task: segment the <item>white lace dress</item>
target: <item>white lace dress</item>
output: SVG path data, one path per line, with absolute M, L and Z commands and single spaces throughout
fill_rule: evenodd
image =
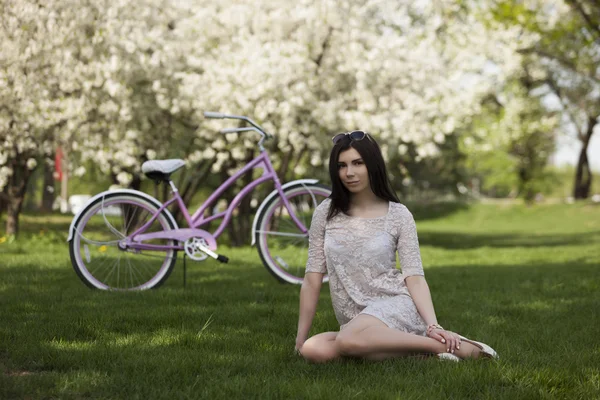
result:
M 374 316 L 392 328 L 420 335 L 425 335 L 426 324 L 418 312 L 404 281 L 405 277 L 415 275 L 424 275 L 420 254 L 415 222 L 409 210 L 402 204 L 390 202 L 388 212 L 385 216 L 374 218 L 359 218 L 340 213 L 327 222 L 327 215 L 329 210 L 330 200 L 326 199 L 317 208 L 313 216 L 309 234 L 309 251 L 306 272 L 319 272 L 328 274 L 332 302 L 336 317 L 342 327 L 359 314 L 366 314 Z M 396 251 L 398 253 L 402 272 L 396 268 Z

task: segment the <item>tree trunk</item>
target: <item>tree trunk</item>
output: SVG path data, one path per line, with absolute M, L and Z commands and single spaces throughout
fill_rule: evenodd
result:
M 574 187 L 574 199 L 585 199 L 589 197 L 591 186 L 592 175 L 588 160 L 587 153 L 587 143 L 585 143 L 581 150 L 577 166 Z
M 286 175 L 288 171 L 289 165 L 294 152 L 294 151 L 293 147 L 288 153 L 286 153 L 281 161 L 281 165 L 279 171 L 278 170 L 278 175 L 281 181 L 282 182 L 286 182 Z
M 52 207 L 54 203 L 55 199 L 55 179 L 53 173 L 53 168 L 48 165 L 44 162 L 44 175 L 42 193 L 42 198 L 40 208 L 41 212 L 48 213 L 52 211 Z
M 0 193 L 0 218 L 7 209 L 8 205 L 8 200 L 7 187 L 6 185 Z
M 139 191 L 141 187 L 141 176 L 137 175 L 133 175 L 133 177 L 131 182 L 129 185 L 130 188 L 134 190 L 138 190 Z
M 576 170 L 573 195 L 575 199 L 587 199 L 591 191 L 592 173 L 589 164 L 587 153 L 588 146 L 596 124 L 597 122 L 597 117 L 589 117 L 587 131 L 582 141 L 582 146 Z
M 237 208 L 237 215 L 233 216 L 228 225 L 228 231 L 230 238 L 231 246 L 238 247 L 245 245 L 250 237 L 251 221 L 250 223 L 251 211 L 251 194 L 249 194 L 243 198 Z M 252 170 L 245 173 L 243 177 L 239 178 L 237 185 L 233 186 L 234 190 L 228 190 L 226 196 L 229 205 L 234 197 L 240 192 L 242 188 L 252 182 Z M 248 150 L 246 154 L 245 164 L 249 162 L 254 158 L 254 154 L 253 150 Z M 227 179 L 227 174 L 224 174 L 224 178 Z M 228 170 L 224 167 L 224 171 Z
M 19 229 L 19 217 L 22 207 L 24 197 L 20 197 L 18 198 L 12 198 L 8 204 L 7 210 L 6 227 L 6 235 L 10 236 L 13 235 L 18 235 Z
M 251 224 L 250 220 L 251 216 L 251 203 L 252 195 L 250 193 L 242 199 L 238 209 L 239 211 L 237 220 L 238 240 L 235 246 L 242 246 L 247 243 L 250 234 Z M 244 187 L 252 182 L 252 171 L 248 171 L 242 179 Z M 247 156 L 246 163 L 248 163 L 252 160 L 254 155 L 252 150 L 247 150 Z
M 24 157 L 20 164 L 18 159 L 13 162 L 13 174 L 10 178 L 8 184 L 8 197 L 6 227 L 6 235 L 10 236 L 12 235 L 16 236 L 19 232 L 19 218 L 25 196 L 28 181 L 33 171 L 28 169 L 24 161 L 29 157 Z
M 190 206 L 191 201 L 201 184 L 206 183 L 206 180 L 211 170 L 211 167 L 214 161 L 214 159 L 209 162 L 203 162 L 191 171 L 183 171 L 178 184 L 178 188 L 183 201 L 186 206 Z M 171 211 L 179 226 L 185 226 L 187 223 L 180 208 L 177 206 L 171 210 Z M 205 211 L 205 216 L 211 214 L 213 208 L 209 207 L 209 209 Z M 201 227 L 205 230 L 210 230 L 211 224 Z M 190 217 L 196 210 L 194 209 L 189 209 Z M 161 201 L 166 201 L 167 197 L 166 195 Z
M 295 177 L 295 172 L 296 168 L 301 164 L 302 158 L 307 151 L 308 150 L 308 146 L 303 146 L 303 147 L 297 155 L 295 162 L 294 161 L 293 166 L 291 169 L 291 176 L 290 180 L 293 180 Z M 282 177 L 283 181 L 284 183 L 285 181 L 285 177 Z
M 239 240 L 235 221 L 237 216 L 233 215 L 230 221 L 226 227 L 230 241 L 230 246 L 236 247 Z M 228 208 L 232 201 L 235 196 L 235 191 L 236 185 L 231 186 L 222 195 L 225 199 L 227 203 Z M 225 181 L 228 177 L 227 170 L 228 169 L 225 165 L 220 172 L 221 181 Z M 235 215 L 235 209 L 234 212 Z

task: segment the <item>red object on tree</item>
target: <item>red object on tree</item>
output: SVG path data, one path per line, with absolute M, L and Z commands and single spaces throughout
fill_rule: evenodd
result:
M 54 175 L 55 180 L 61 181 L 62 179 L 63 174 L 62 167 L 62 163 L 63 153 L 61 148 L 60 147 L 56 149 L 55 160 L 55 170 L 53 175 Z

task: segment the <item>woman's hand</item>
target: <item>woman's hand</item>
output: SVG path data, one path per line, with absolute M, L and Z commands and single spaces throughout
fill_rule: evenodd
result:
M 434 328 L 429 331 L 428 336 L 441 342 L 442 343 L 446 344 L 447 349 L 446 351 L 450 353 L 454 353 L 455 351 L 460 349 L 461 340 L 459 335 L 453 332 L 438 328 Z
M 303 345 L 305 341 L 306 340 L 297 337 L 296 340 L 295 349 L 296 353 L 300 355 L 302 354 L 301 351 Z

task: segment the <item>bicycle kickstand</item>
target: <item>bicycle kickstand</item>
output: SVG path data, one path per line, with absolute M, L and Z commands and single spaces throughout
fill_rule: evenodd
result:
M 187 273 L 186 264 L 186 255 L 184 251 L 183 260 L 183 284 L 184 290 L 186 287 L 186 277 Z

